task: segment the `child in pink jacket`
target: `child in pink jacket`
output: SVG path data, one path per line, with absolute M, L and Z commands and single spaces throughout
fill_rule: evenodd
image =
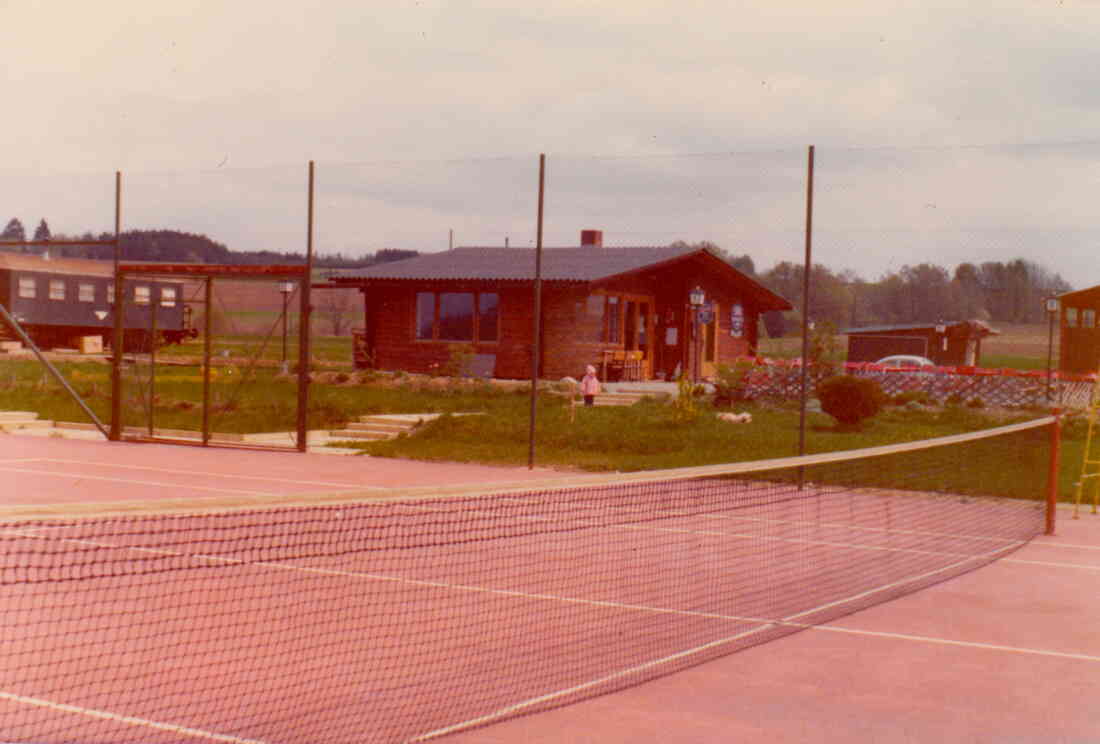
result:
M 586 368 L 586 373 L 581 382 L 580 386 L 581 392 L 584 398 L 584 406 L 592 406 L 594 403 L 594 398 L 600 391 L 600 384 L 596 374 L 595 366 L 589 365 Z

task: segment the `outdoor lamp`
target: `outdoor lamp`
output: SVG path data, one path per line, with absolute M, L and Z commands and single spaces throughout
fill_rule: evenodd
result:
M 701 306 L 705 303 L 705 292 L 701 287 L 697 286 L 691 290 L 689 294 L 689 301 L 691 305 L 696 307 Z
M 1052 314 L 1058 312 L 1059 308 L 1059 300 L 1053 297 L 1046 299 L 1045 304 L 1046 311 Z
M 289 295 L 294 291 L 295 287 L 295 282 L 285 281 L 279 283 L 278 291 L 284 295 Z

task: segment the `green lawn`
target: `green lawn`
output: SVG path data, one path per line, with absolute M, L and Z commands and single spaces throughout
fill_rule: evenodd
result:
M 737 406 L 754 417 L 749 425 L 720 422 L 708 401 L 700 399 L 696 417 L 686 417 L 666 401 L 648 400 L 631 407 L 570 408 L 564 397 L 544 391 L 538 400 L 536 462 L 541 466 L 598 471 L 634 471 L 776 458 L 797 454 L 800 416 L 796 406 L 758 403 Z M 359 442 L 351 444 L 374 456 L 519 465 L 528 463 L 529 389 L 508 390 L 483 383 L 448 384 L 400 375 L 363 375 L 326 371 L 310 386 L 309 429 L 334 429 L 366 413 L 478 412 L 480 416 L 445 416 L 420 428 L 413 435 L 378 443 Z M 1040 415 L 1039 411 L 992 412 L 967 408 L 888 407 L 858 431 L 838 431 L 829 415 L 809 413 L 806 440 L 808 453 L 847 450 L 973 431 Z M 213 431 L 229 433 L 292 431 L 296 423 L 296 379 L 278 373 L 277 367 L 249 370 L 244 366 L 219 366 L 212 387 Z M 0 361 L 0 410 L 32 410 L 47 420 L 85 421 L 84 413 L 34 361 Z M 201 430 L 202 385 L 199 366 L 170 366 L 159 368 L 152 408 L 156 428 Z M 110 418 L 110 368 L 103 363 L 61 362 L 58 366 L 104 423 Z M 146 426 L 150 409 L 147 365 L 135 364 L 125 367 L 124 422 L 126 426 Z M 1067 427 L 1061 469 L 1061 498 L 1071 500 L 1080 465 L 1085 428 L 1078 420 Z M 1006 473 L 1024 465 L 1005 462 Z

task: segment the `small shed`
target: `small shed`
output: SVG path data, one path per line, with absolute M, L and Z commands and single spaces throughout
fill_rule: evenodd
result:
M 541 341 L 540 377 L 581 376 L 589 363 L 611 376 L 617 366 L 624 379 L 672 379 L 679 370 L 709 378 L 719 365 L 756 352 L 757 321 L 762 312 L 790 310 L 792 305 L 708 250 L 676 246 L 606 247 L 600 230 L 584 230 L 579 247 L 546 248 L 542 252 L 539 320 Z M 329 279 L 329 286 L 358 288 L 364 295 L 363 327 L 356 332 L 358 363 L 382 369 L 428 372 L 444 367 L 455 350 L 465 349 L 478 362 L 481 374 L 502 378 L 524 378 L 532 373 L 535 251 L 525 248 L 471 246 L 350 271 Z M 688 298 L 695 287 L 706 293 L 703 311 L 696 316 Z
M 1095 372 L 1100 368 L 1100 327 L 1096 324 L 1100 313 L 1100 285 L 1058 295 L 1060 309 L 1059 338 L 1059 370 L 1063 372 L 1083 374 Z
M 979 320 L 871 326 L 846 329 L 840 332 L 848 336 L 848 362 L 873 362 L 884 357 L 899 354 L 923 356 L 941 366 L 976 366 L 980 364 L 982 339 L 1000 333 Z

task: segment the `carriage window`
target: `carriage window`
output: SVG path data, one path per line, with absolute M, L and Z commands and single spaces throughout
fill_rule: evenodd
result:
M 115 287 L 113 283 L 107 285 L 107 302 L 112 305 L 115 301 Z
M 37 284 L 34 278 L 21 277 L 18 281 L 18 296 L 21 298 L 32 299 L 36 298 L 36 292 Z
M 1091 328 L 1096 325 L 1095 320 L 1096 313 L 1095 309 L 1090 308 L 1081 310 L 1081 326 L 1085 328 Z
M 94 302 L 95 296 L 95 287 L 93 284 L 85 283 L 80 283 L 78 286 L 78 300 L 81 302 Z
M 176 304 L 176 289 L 172 287 L 163 287 L 161 290 L 161 299 L 160 303 L 162 307 L 174 307 Z
M 1065 320 L 1067 327 L 1077 327 L 1078 321 L 1078 308 L 1068 307 L 1065 310 Z
M 65 300 L 65 284 L 64 280 L 50 280 L 49 285 L 49 298 L 52 300 Z
M 150 286 L 139 285 L 134 287 L 134 300 L 136 304 L 142 305 L 146 305 L 150 304 L 151 298 Z

